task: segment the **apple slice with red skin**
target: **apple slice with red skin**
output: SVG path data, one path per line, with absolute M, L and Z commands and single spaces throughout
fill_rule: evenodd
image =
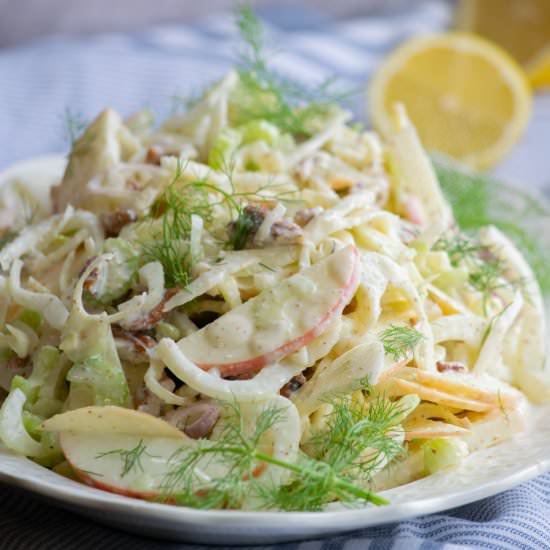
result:
M 60 433 L 65 432 L 72 432 L 96 434 L 112 433 L 114 435 L 135 435 L 143 437 L 157 437 L 173 439 L 189 439 L 184 433 L 165 421 L 146 413 L 117 406 L 88 406 L 57 414 L 42 423 L 42 428 L 47 431 Z
M 185 480 L 178 480 L 178 476 L 170 476 L 178 466 L 178 451 L 192 450 L 199 445 L 217 445 L 216 441 L 191 439 L 175 427 L 160 419 L 141 412 L 114 406 L 99 407 L 95 406 L 73 410 L 55 416 L 41 424 L 45 431 L 59 433 L 60 445 L 66 459 L 77 475 L 84 483 L 109 492 L 142 499 L 162 498 L 166 502 L 173 502 L 173 494 L 190 489 Z M 244 433 L 253 433 L 259 416 L 266 408 L 275 407 L 286 413 L 279 423 L 277 437 L 273 437 L 273 432 L 267 435 L 272 457 L 277 460 L 295 461 L 298 457 L 301 425 L 297 410 L 289 400 L 281 396 L 275 396 L 259 404 L 243 404 L 241 408 Z M 201 490 L 201 481 L 222 478 L 231 474 L 227 465 L 215 460 L 209 455 L 204 455 L 196 464 L 194 469 L 197 480 L 197 491 Z M 284 482 L 286 471 L 259 461 L 253 474 L 259 478 L 268 473 L 272 482 Z
M 50 432 L 58 432 L 61 447 L 66 459 L 80 479 L 87 484 L 111 492 L 127 496 L 146 499 L 158 497 L 160 493 L 159 486 L 171 467 L 169 459 L 180 447 L 197 444 L 181 431 L 164 421 L 145 413 L 114 406 L 97 407 L 92 406 L 82 408 L 56 415 L 43 423 L 43 429 Z M 126 473 L 124 467 L 124 456 L 116 450 L 130 451 L 137 449 L 138 459 Z
M 204 370 L 217 369 L 222 377 L 234 377 L 257 372 L 267 365 L 271 365 L 302 348 L 326 331 L 336 316 L 340 315 L 355 293 L 360 280 L 360 263 L 357 249 L 351 245 L 336 252 L 235 308 L 200 330 L 180 340 L 178 346 L 185 356 Z
M 160 496 L 162 483 L 173 466 L 168 459 L 184 445 L 181 439 L 145 437 L 130 435 L 97 434 L 82 432 L 62 432 L 60 436 L 60 445 L 67 461 L 80 479 L 86 484 L 109 492 L 141 499 L 152 499 Z M 130 468 L 126 472 L 124 455 L 118 451 L 133 451 L 138 457 Z

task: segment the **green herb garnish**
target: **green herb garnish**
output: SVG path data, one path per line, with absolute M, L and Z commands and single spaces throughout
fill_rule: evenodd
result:
M 253 235 L 258 229 L 262 222 L 261 212 L 255 208 L 240 208 L 240 205 L 237 209 L 236 219 L 232 222 L 228 240 L 228 243 L 231 248 L 235 250 L 241 250 L 245 247 L 251 235 Z
M 414 352 L 415 348 L 424 338 L 422 334 L 412 327 L 392 325 L 379 333 L 379 338 L 383 345 L 386 354 L 392 356 L 395 361 L 405 358 L 410 353 Z
M 471 287 L 482 294 L 483 310 L 487 315 L 487 304 L 492 294 L 498 289 L 507 287 L 513 289 L 521 286 L 526 282 L 520 279 L 512 281 L 505 276 L 507 268 L 506 263 L 495 255 L 491 248 L 480 243 L 462 234 L 441 237 L 433 246 L 431 250 L 438 250 L 447 252 L 452 267 L 458 267 L 462 264 L 466 264 L 469 268 L 468 282 Z
M 179 185 L 184 169 L 181 160 L 178 159 L 176 170 L 173 180 L 163 193 L 152 206 L 149 218 L 150 222 L 161 217 L 161 228 L 160 235 L 155 235 L 153 241 L 143 245 L 143 251 L 147 261 L 156 260 L 162 264 L 167 287 L 186 286 L 190 281 L 192 269 L 196 259 L 192 257 L 188 240 L 191 233 L 193 215 L 201 217 L 205 223 L 210 222 L 212 215 L 212 207 L 204 182 L 195 182 L 184 186 Z
M 464 260 L 478 257 L 483 248 L 480 244 L 461 234 L 458 234 L 454 236 L 443 236 L 433 245 L 432 250 L 439 251 L 443 251 L 447 252 L 450 262 L 453 267 L 458 267 Z
M 358 483 L 366 483 L 387 464 L 402 455 L 404 450 L 398 438 L 393 437 L 397 434 L 395 426 L 401 422 L 402 410 L 399 404 L 379 396 L 366 404 L 354 400 L 349 396 L 340 398 L 327 400 L 333 410 L 329 417 L 326 429 L 314 434 L 308 444 L 312 449 L 316 458 L 304 457 L 301 463 L 303 470 L 290 484 L 281 487 L 273 494 L 263 493 L 269 503 L 282 510 L 320 510 L 330 500 L 338 500 L 344 502 L 352 502 L 358 500 L 369 500 L 377 504 L 372 498 L 367 499 L 358 492 L 363 490 Z M 334 484 L 335 477 L 343 481 L 338 484 Z
M 250 489 L 250 485 L 255 483 L 255 469 L 259 460 L 272 459 L 258 450 L 259 443 L 264 434 L 282 419 L 282 410 L 275 408 L 268 408 L 260 414 L 252 433 L 247 433 L 240 407 L 237 403 L 229 403 L 225 429 L 214 442 L 200 442 L 197 447 L 181 447 L 169 460 L 173 466 L 163 480 L 161 486 L 161 493 L 170 496 L 174 496 L 179 504 L 200 508 L 238 508 Z M 196 474 L 200 463 L 220 465 L 225 473 L 206 482 Z
M 483 308 L 485 315 L 487 314 L 487 304 L 492 294 L 497 290 L 501 288 L 508 288 L 515 289 L 520 288 L 527 283 L 524 279 L 518 279 L 510 280 L 505 278 L 506 265 L 500 258 L 492 257 L 485 261 L 481 261 L 477 264 L 477 268 L 469 274 L 468 283 L 476 290 L 482 294 Z
M 100 459 L 108 456 L 119 455 L 121 459 L 122 463 L 121 477 L 123 478 L 133 470 L 144 471 L 141 460 L 143 455 L 147 455 L 153 457 L 147 451 L 146 446 L 141 439 L 135 448 L 129 450 L 125 449 L 117 449 L 97 454 L 95 458 Z
M 218 205 L 226 208 L 230 221 L 227 233 L 224 237 L 218 236 L 219 240 L 225 243 L 230 249 L 239 250 L 244 248 L 249 237 L 259 226 L 261 222 L 253 205 L 248 205 L 248 201 L 262 202 L 276 199 L 282 201 L 292 201 L 293 190 L 285 190 L 278 194 L 272 192 L 279 184 L 265 184 L 253 192 L 235 192 L 231 172 L 226 173 L 231 191 L 226 191 L 206 180 L 198 180 L 183 184 L 181 182 L 185 168 L 182 161 L 178 159 L 175 174 L 170 184 L 151 207 L 149 215 L 146 219 L 151 222 L 161 218 L 161 228 L 151 241 L 142 245 L 145 261 L 159 261 L 163 266 L 167 287 L 185 287 L 189 284 L 196 259 L 191 256 L 189 245 L 193 215 L 199 216 L 202 220 L 206 231 L 212 231 L 215 221 L 214 210 Z
M 237 11 L 237 24 L 244 46 L 241 51 L 237 68 L 240 78 L 240 87 L 236 96 L 236 123 L 240 124 L 259 119 L 268 121 L 284 131 L 303 138 L 312 134 L 307 125 L 311 119 L 325 116 L 331 112 L 335 103 L 341 101 L 346 94 L 338 94 L 333 91 L 334 79 L 328 79 L 312 89 L 306 87 L 275 73 L 269 69 L 265 54 L 265 44 L 262 26 L 251 7 L 246 4 Z
M 346 502 L 368 501 L 378 505 L 387 504 L 386 500 L 358 485 L 357 481 L 368 481 L 372 474 L 402 453 L 402 447 L 392 433 L 393 428 L 400 422 L 401 412 L 399 405 L 382 398 L 376 398 L 368 404 L 359 404 L 346 397 L 329 400 L 333 408 L 325 430 L 314 435 L 310 443 L 314 457 L 302 454 L 295 463 L 272 457 L 261 449 L 262 437 L 284 418 L 282 410 L 270 407 L 260 414 L 251 433 L 247 433 L 239 404 L 229 404 L 230 413 L 226 418 L 226 427 L 215 441 L 203 442 L 194 447 L 181 447 L 170 459 L 171 469 L 163 480 L 161 490 L 167 498 L 175 498 L 179 504 L 201 508 L 239 508 L 244 497 L 253 497 L 260 507 L 275 508 L 286 510 L 319 510 L 327 503 L 335 499 Z M 270 481 L 261 479 L 262 463 L 291 472 L 290 481 L 282 486 L 276 486 Z M 219 468 L 223 473 L 206 481 L 197 472 L 201 464 Z
M 508 284 L 502 279 L 505 268 L 503 262 L 497 258 L 486 261 L 480 262 L 476 270 L 470 273 L 468 278 L 470 285 L 484 295 L 485 302 L 492 293 L 492 292 Z
M 434 166 L 441 186 L 452 207 L 456 221 L 463 231 L 472 231 L 488 225 L 494 225 L 510 237 L 521 251 L 534 271 L 542 291 L 546 294 L 550 293 L 550 248 L 545 241 L 550 217 L 550 209 L 544 201 L 539 201 L 530 193 L 521 191 L 484 175 L 469 172 L 447 162 L 435 161 Z
M 64 135 L 66 140 L 70 145 L 72 147 L 78 139 L 88 124 L 82 114 L 77 112 L 73 112 L 68 106 L 63 113 L 64 131 Z

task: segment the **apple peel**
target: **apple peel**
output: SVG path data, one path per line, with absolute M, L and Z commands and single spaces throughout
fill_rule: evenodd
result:
M 342 249 L 237 307 L 202 329 L 184 338 L 177 343 L 179 350 L 191 361 L 204 370 L 217 369 L 221 377 L 236 376 L 256 372 L 266 366 L 275 364 L 285 357 L 304 347 L 326 331 L 352 298 L 358 286 L 360 277 L 360 262 L 357 250 L 353 245 Z

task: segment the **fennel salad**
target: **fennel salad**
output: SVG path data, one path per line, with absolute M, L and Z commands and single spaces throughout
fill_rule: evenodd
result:
M 0 252 L 0 380 L 3 402 L 0 412 L 0 439 L 6 447 L 64 475 L 100 489 L 157 502 L 203 508 L 316 511 L 331 503 L 384 505 L 388 502 L 379 492 L 455 466 L 477 450 L 513 437 L 529 425 L 529 404 L 550 401 L 550 381 L 545 371 L 545 307 L 536 275 L 510 238 L 485 216 L 481 230 L 462 232 L 456 220 L 468 229 L 479 226 L 470 218 L 480 201 L 455 214 L 443 194 L 437 175 L 402 107 L 394 107 L 394 128 L 384 136 L 356 126 L 327 83 L 312 92 L 271 72 L 264 57 L 262 29 L 251 11 L 244 7 L 237 18 L 244 44 L 238 66 L 198 98 L 157 126 L 145 111 L 125 119 L 108 108 L 85 128 L 77 128 L 63 178 L 51 190 L 49 209 L 39 208 L 27 191 L 12 189 L 1 201 L 11 217 L 3 230 Z M 446 187 L 450 171 L 439 175 Z

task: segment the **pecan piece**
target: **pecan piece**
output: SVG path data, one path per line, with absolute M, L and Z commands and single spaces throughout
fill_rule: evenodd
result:
M 455 362 L 439 361 L 435 364 L 439 373 L 448 372 L 458 372 L 463 373 L 467 372 L 467 368 L 464 364 L 460 362 Z
M 300 226 L 303 227 L 307 225 L 313 218 L 322 213 L 323 209 L 320 207 L 315 207 L 311 208 L 307 208 L 297 211 L 294 217 L 294 221 Z
M 147 164 L 160 165 L 160 161 L 163 154 L 163 150 L 157 146 L 151 146 L 147 151 L 145 161 Z
M 123 227 L 130 223 L 137 221 L 137 214 L 132 209 L 126 209 L 124 210 L 117 210 L 113 212 L 101 214 L 100 219 L 107 237 L 114 237 L 118 236 Z
M 292 243 L 302 242 L 303 238 L 303 231 L 301 227 L 295 223 L 288 220 L 283 219 L 274 222 L 271 227 L 270 233 L 273 240 L 277 242 Z
M 112 330 L 113 336 L 131 343 L 138 354 L 143 354 L 147 352 L 147 350 L 155 346 L 157 342 L 150 336 L 142 332 L 133 332 L 125 330 L 118 325 L 113 325 Z
M 286 384 L 281 388 L 280 393 L 283 396 L 288 398 L 295 392 L 303 386 L 307 380 L 305 376 L 301 373 L 294 377 Z

